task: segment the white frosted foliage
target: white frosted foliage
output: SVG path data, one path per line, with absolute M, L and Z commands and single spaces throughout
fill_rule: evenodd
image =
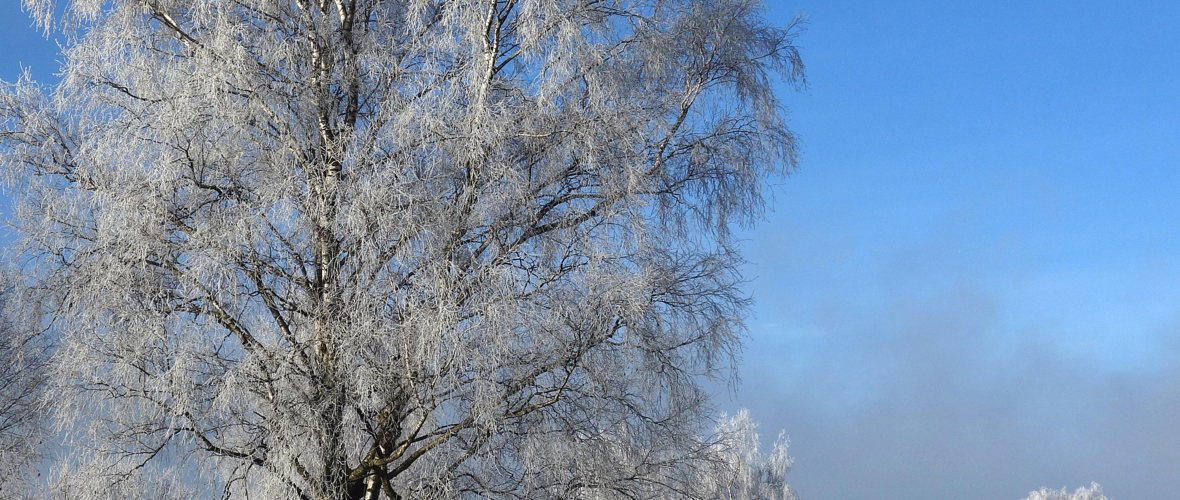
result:
M 7 274 L 0 274 L 0 498 L 11 499 L 31 498 L 31 489 L 36 473 L 36 466 L 41 458 L 40 448 L 44 441 L 46 429 L 43 397 L 46 384 L 44 372 L 48 350 L 44 339 L 37 336 L 34 329 L 23 323 L 32 315 L 21 313 L 22 300 L 13 294 L 13 286 Z
M 784 432 L 780 432 L 769 454 L 764 455 L 760 448 L 760 437 L 756 432 L 757 426 L 745 409 L 731 417 L 723 415 L 716 428 L 715 434 L 720 438 L 719 447 L 727 457 L 728 470 L 712 474 L 707 477 L 722 479 L 715 484 L 716 492 L 708 497 L 715 498 L 737 500 L 792 500 L 797 498 L 794 492 L 785 482 L 785 477 L 793 462 L 787 453 L 788 441 Z
M 1087 487 L 1081 487 L 1070 494 L 1067 489 L 1056 490 L 1045 488 L 1038 491 L 1031 492 L 1025 500 L 1107 500 L 1107 497 L 1102 494 L 1101 487 L 1096 482 Z
M 23 0 L 44 28 L 66 32 L 61 84 L 49 88 L 23 78 L 0 91 L 0 165 L 15 206 L 14 286 L 51 356 L 46 390 L 63 450 L 48 483 L 62 498 L 255 498 L 324 500 L 394 498 L 784 498 L 785 450 L 759 455 L 748 416 L 725 419 L 714 433 L 703 378 L 730 377 L 747 309 L 731 227 L 756 221 L 764 209 L 763 188 L 795 166 L 795 143 L 772 85 L 778 79 L 800 86 L 803 74 L 791 26 L 771 27 L 756 0 L 68 0 Z

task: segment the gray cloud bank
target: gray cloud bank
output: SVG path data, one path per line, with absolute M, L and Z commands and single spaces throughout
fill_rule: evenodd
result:
M 960 281 L 936 289 L 861 304 L 821 301 L 801 310 L 778 312 L 762 306 L 762 319 L 795 318 L 787 322 L 755 321 L 745 357 L 737 403 L 750 408 L 768 436 L 786 428 L 796 460 L 792 483 L 805 500 L 871 499 L 1019 499 L 1042 486 L 1074 488 L 1098 481 L 1112 500 L 1172 498 L 1180 488 L 1180 343 L 1176 343 L 1176 322 L 1159 326 L 1152 332 L 1128 332 L 1126 342 L 1148 345 L 1119 354 L 1118 331 L 1093 336 L 1079 348 L 1069 325 L 1039 325 L 1035 318 L 1013 317 L 1015 305 L 976 283 Z
M 751 291 L 757 302 L 736 399 L 724 405 L 748 407 L 768 437 L 785 428 L 797 463 L 790 479 L 804 500 L 887 499 L 912 500 L 1019 500 L 1040 487 L 1075 488 L 1097 481 L 1111 500 L 1180 498 L 1180 286 L 1172 239 L 1132 241 L 1113 249 L 1092 252 L 1094 234 L 1069 235 L 1047 210 L 1000 201 L 1032 215 L 1006 217 L 982 196 L 908 231 L 888 213 L 875 220 L 855 213 L 811 220 L 785 211 L 751 242 Z
M 1059 191 L 1055 180 L 1000 179 L 960 193 L 893 192 L 853 175 L 803 173 L 792 179 L 784 203 L 758 231 L 747 235 L 750 289 L 756 303 L 736 397 L 722 407 L 748 407 L 767 438 L 785 429 L 797 464 L 789 479 L 804 500 L 1019 500 L 1041 487 L 1074 489 L 1097 481 L 1111 500 L 1180 498 L 1180 290 L 1180 241 L 1173 230 L 1154 230 L 1148 213 L 1101 225 L 1088 208 L 1095 196 Z

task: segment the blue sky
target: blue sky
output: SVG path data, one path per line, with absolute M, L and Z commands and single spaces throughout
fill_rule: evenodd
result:
M 803 140 L 802 168 L 775 188 L 774 211 L 757 227 L 744 233 L 750 293 L 757 299 L 737 395 L 724 408 L 749 407 L 767 435 L 786 429 L 797 464 L 790 480 L 805 500 L 880 499 L 1020 499 L 1041 486 L 1074 488 L 1098 480 L 1113 500 L 1174 498 L 1180 487 L 1180 291 L 1180 140 L 1180 3 L 1095 1 L 881 2 L 789 0 L 770 2 L 770 17 L 781 24 L 801 12 L 811 21 L 800 39 L 811 85 L 803 94 L 782 89 L 793 127 Z M 0 79 L 13 80 L 23 62 L 38 80 L 53 81 L 56 46 L 32 30 L 11 1 L 0 9 Z
M 772 16 L 782 21 L 802 11 L 811 21 L 801 43 L 811 86 L 804 94 L 782 93 L 804 146 L 801 170 L 780 185 L 769 220 L 745 234 L 752 293 L 757 302 L 736 405 L 749 406 L 767 435 L 786 429 L 797 461 L 792 481 L 804 499 L 1016 499 L 1041 486 L 1074 488 L 1098 480 L 1112 499 L 1174 498 L 1180 487 L 1180 360 L 1180 201 L 1180 85 L 1180 4 L 1161 2 L 857 2 L 792 0 L 772 3 Z

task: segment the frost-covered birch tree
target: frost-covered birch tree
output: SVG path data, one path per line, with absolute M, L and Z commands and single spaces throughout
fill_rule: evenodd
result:
M 68 453 L 55 468 L 55 494 L 71 498 L 290 498 L 323 500 L 392 498 L 785 498 L 786 448 L 762 458 L 747 417 L 723 420 L 712 430 L 703 378 L 730 376 L 746 306 L 731 227 L 760 217 L 765 183 L 795 166 L 795 144 L 772 86 L 777 79 L 800 86 L 804 70 L 793 42 L 796 25 L 771 26 L 755 0 L 69 0 L 23 0 L 43 28 L 66 32 L 61 82 L 49 88 L 23 78 L 0 92 L 0 160 L 14 198 L 21 294 L 34 298 L 54 349 L 49 390 Z

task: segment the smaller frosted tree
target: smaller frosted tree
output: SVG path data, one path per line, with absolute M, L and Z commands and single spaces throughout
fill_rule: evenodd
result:
M 712 478 L 721 478 L 720 482 L 708 486 L 713 493 L 708 497 L 729 500 L 796 500 L 796 493 L 783 481 L 793 462 L 788 453 L 788 441 L 784 432 L 780 431 L 769 456 L 760 452 L 760 436 L 756 433 L 757 424 L 749 415 L 747 410 L 743 409 L 733 416 L 722 415 L 715 432 L 723 443 L 721 447 L 728 456 L 723 470 L 708 476 Z
M 1055 490 L 1044 488 L 1038 491 L 1031 492 L 1025 500 L 1108 500 L 1102 493 L 1100 484 L 1092 483 L 1089 487 L 1081 487 L 1071 494 L 1064 488 L 1060 490 Z

